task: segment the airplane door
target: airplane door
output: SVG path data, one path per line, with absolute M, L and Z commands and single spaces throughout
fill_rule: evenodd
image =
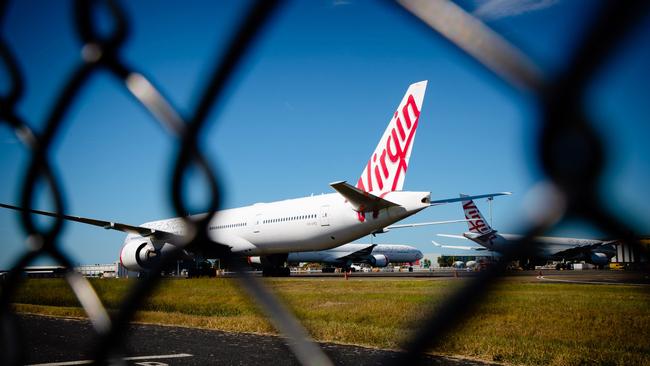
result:
M 329 205 L 324 205 L 321 207 L 320 214 L 320 225 L 323 226 L 329 226 Z
M 260 232 L 263 221 L 263 215 L 261 214 L 257 214 L 254 219 L 253 226 L 253 231 L 254 233 L 258 233 Z

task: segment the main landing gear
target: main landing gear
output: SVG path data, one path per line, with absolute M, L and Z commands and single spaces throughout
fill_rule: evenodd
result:
M 287 260 L 288 254 L 272 254 L 274 255 L 263 256 L 260 258 L 263 269 L 261 274 L 265 277 L 288 277 L 290 274 L 290 268 L 285 265 Z

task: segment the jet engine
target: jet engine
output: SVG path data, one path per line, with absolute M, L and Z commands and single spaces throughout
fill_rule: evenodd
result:
M 469 261 L 465 263 L 465 267 L 469 270 L 475 271 L 479 269 L 479 263 L 476 261 Z
M 149 239 L 143 238 L 134 239 L 126 243 L 123 247 L 120 254 L 120 261 L 124 267 L 131 271 L 144 271 L 152 267 L 159 256 L 159 253 Z
M 370 256 L 370 264 L 375 267 L 385 267 L 388 265 L 389 261 L 387 257 L 385 255 L 381 254 L 375 254 Z

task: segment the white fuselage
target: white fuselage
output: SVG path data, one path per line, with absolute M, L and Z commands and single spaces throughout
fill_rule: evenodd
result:
M 239 208 L 218 211 L 209 225 L 209 235 L 214 242 L 229 246 L 234 254 L 250 256 L 329 249 L 353 241 L 414 214 L 429 206 L 430 192 L 410 192 L 396 191 L 387 193 L 382 197 L 400 206 L 385 208 L 374 214 L 370 212 L 365 213 L 365 218 L 360 219 L 360 214 L 353 209 L 343 196 L 337 193 L 318 195 L 269 203 L 260 203 Z M 182 235 L 186 234 L 182 218 L 176 218 L 145 223 L 141 226 Z M 130 234 L 125 240 L 125 244 L 135 240 L 143 240 L 141 236 Z M 166 244 L 152 242 L 158 249 Z
M 338 264 L 347 262 L 338 259 L 367 248 L 371 244 L 346 244 L 330 249 L 318 251 L 295 252 L 289 253 L 287 261 L 291 263 L 304 262 L 311 262 L 333 264 Z M 378 254 L 386 257 L 390 263 L 412 263 L 422 258 L 422 252 L 416 248 L 407 245 L 385 244 L 379 244 L 373 248 L 371 254 L 374 255 Z M 352 260 L 351 263 L 359 263 Z

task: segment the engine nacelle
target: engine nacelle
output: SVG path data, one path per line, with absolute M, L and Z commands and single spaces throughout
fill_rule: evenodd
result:
M 159 253 L 149 239 L 143 238 L 134 239 L 126 243 L 123 247 L 120 254 L 120 261 L 124 267 L 130 271 L 144 271 L 150 269 L 158 258 L 159 257 Z
M 609 262 L 609 258 L 607 254 L 600 252 L 592 252 L 590 258 L 592 263 L 596 265 L 605 265 Z
M 465 267 L 469 270 L 477 270 L 479 266 L 479 263 L 476 261 L 469 261 L 465 263 Z
M 389 264 L 389 260 L 385 255 L 381 254 L 375 254 L 370 256 L 370 264 L 375 267 L 385 267 Z
M 454 263 L 453 261 L 452 267 L 457 269 L 461 269 L 465 268 L 466 265 L 465 262 L 461 261 L 455 261 Z

